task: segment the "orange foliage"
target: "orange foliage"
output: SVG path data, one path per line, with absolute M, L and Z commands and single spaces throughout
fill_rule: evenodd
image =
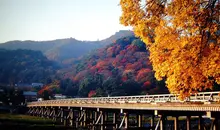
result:
M 45 91 L 52 92 L 53 87 L 54 88 L 57 88 L 59 86 L 60 82 L 56 80 L 56 81 L 53 82 L 53 83 L 43 86 L 41 90 L 37 92 L 39 93 L 37 94 L 41 94 L 40 95 Z
M 155 76 L 159 81 L 166 77 L 166 83 L 168 88 L 171 93 L 180 94 L 181 99 L 193 93 L 207 89 L 212 89 L 214 81 L 220 85 L 220 23 L 219 14 L 220 0 L 174 0 L 170 1 L 158 0 L 146 0 L 144 4 L 141 0 L 120 0 L 120 4 L 122 9 L 122 14 L 119 21 L 126 26 L 132 26 L 135 34 L 143 40 L 150 52 L 150 58 L 155 72 Z

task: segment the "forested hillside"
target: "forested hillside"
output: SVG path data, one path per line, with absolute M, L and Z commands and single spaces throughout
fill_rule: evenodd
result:
M 19 83 L 28 83 L 39 82 L 47 84 L 47 83 L 51 82 L 56 71 L 54 70 L 58 69 L 58 67 L 56 63 L 49 60 L 39 51 L 23 50 L 10 50 L 0 49 L 0 83 L 3 84 L 9 84 L 13 86 L 14 84 Z
M 149 55 L 144 43 L 141 40 L 134 37 L 127 37 L 118 40 L 104 48 L 95 51 L 91 53 L 79 60 L 77 64 L 70 68 L 66 68 L 58 71 L 58 74 L 61 75 L 63 80 L 60 82 L 60 86 L 64 91 L 65 94 L 70 95 L 87 97 L 96 96 L 103 96 L 130 95 L 160 93 L 167 93 L 165 86 L 163 81 L 159 82 L 155 80 L 154 75 L 151 64 L 148 58 Z
M 0 48 L 11 50 L 22 49 L 34 50 L 41 51 L 48 59 L 53 60 L 60 63 L 64 65 L 68 65 L 82 56 L 86 54 L 95 49 L 101 48 L 107 45 L 120 38 L 133 35 L 133 31 L 123 30 L 118 32 L 106 39 L 99 41 L 82 41 L 74 39 L 75 38 L 60 39 L 48 41 L 11 41 L 4 43 L 0 44 Z
M 129 36 L 114 41 L 105 47 L 93 51 L 74 61 L 68 58 L 68 65 L 58 67 L 58 63 L 50 61 L 40 51 L 24 50 L 6 50 L 2 49 L 0 52 L 0 83 L 15 85 L 15 83 L 27 83 L 38 82 L 46 84 L 39 92 L 39 95 L 43 95 L 64 94 L 70 96 L 88 97 L 95 96 L 107 96 L 130 95 L 162 93 L 168 93 L 163 80 L 159 82 L 155 80 L 151 64 L 149 61 L 149 54 L 143 42 L 139 39 L 133 36 Z M 65 48 L 67 54 L 71 48 Z

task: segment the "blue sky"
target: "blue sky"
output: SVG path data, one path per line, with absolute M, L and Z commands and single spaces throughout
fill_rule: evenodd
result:
M 120 30 L 130 29 L 132 28 L 122 26 L 119 22 L 119 18 L 121 14 L 121 9 L 119 5 L 120 0 L 0 0 L 0 43 L 12 40 L 37 40 L 35 41 L 49 40 L 65 38 L 75 38 L 79 40 L 100 40 L 108 37 L 116 32 Z

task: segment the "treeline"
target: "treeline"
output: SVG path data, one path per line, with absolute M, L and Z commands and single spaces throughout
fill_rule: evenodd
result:
M 4 86 L 0 85 L 0 106 L 5 105 L 3 106 L 14 105 L 21 105 L 23 102 L 23 104 L 25 103 L 25 99 L 23 95 L 23 90 L 17 88 L 6 86 Z
M 5 84 L 9 84 L 12 86 L 17 83 L 27 83 L 40 82 L 46 84 L 52 82 L 52 80 L 56 71 L 59 67 L 56 63 L 49 60 L 39 51 L 25 50 L 10 50 L 0 49 L 0 83 Z

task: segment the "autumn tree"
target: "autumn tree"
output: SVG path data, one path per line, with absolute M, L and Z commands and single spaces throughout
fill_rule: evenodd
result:
M 207 89 L 212 89 L 214 83 L 220 84 L 220 11 L 220 0 L 144 0 L 121 0 L 120 3 L 122 10 L 122 14 L 120 18 L 121 23 L 126 26 L 132 26 L 135 34 L 143 40 L 150 52 L 150 60 L 152 63 L 155 73 L 155 77 L 159 80 L 166 78 L 166 83 L 168 88 L 171 93 L 178 94 L 183 98 L 193 93 Z

